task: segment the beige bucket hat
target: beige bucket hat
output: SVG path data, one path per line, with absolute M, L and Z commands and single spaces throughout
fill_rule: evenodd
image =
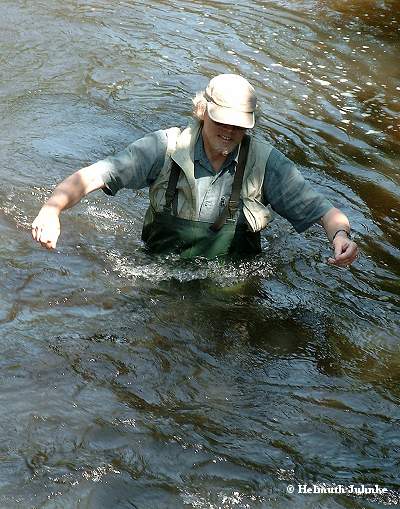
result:
M 207 111 L 210 118 L 216 122 L 247 128 L 254 128 L 255 120 L 254 112 L 257 104 L 257 100 L 254 89 L 246 79 L 236 74 L 221 74 L 211 79 L 205 91 L 205 97 L 207 101 Z

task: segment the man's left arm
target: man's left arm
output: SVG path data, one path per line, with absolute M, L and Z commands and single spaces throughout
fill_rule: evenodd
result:
M 330 201 L 314 190 L 297 169 L 293 163 L 274 147 L 271 153 L 267 163 L 263 187 L 264 195 L 264 203 L 269 203 L 277 213 L 288 220 L 299 233 L 306 231 L 312 224 L 318 223 L 323 226 L 334 250 L 334 255 L 328 259 L 328 263 L 341 267 L 350 265 L 357 258 L 358 248 L 355 242 L 350 239 L 350 225 L 347 216 L 332 205 Z
M 347 266 L 354 262 L 358 255 L 358 246 L 350 237 L 350 224 L 346 215 L 337 208 L 333 207 L 328 212 L 324 214 L 320 220 L 320 224 L 324 227 L 326 234 L 334 249 L 334 255 L 328 259 L 328 263 L 342 267 Z

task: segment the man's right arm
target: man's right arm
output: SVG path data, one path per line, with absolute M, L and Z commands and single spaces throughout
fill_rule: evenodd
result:
M 102 177 L 102 173 L 98 171 L 97 164 L 83 168 L 74 173 L 58 184 L 51 196 L 42 207 L 39 213 L 33 222 L 32 227 L 32 235 L 35 240 L 48 249 L 55 249 L 60 233 L 60 223 L 59 216 L 62 211 L 71 207 L 78 203 L 81 199 L 91 192 L 104 187 L 105 184 Z
M 159 130 L 135 141 L 119 153 L 80 170 L 71 175 L 58 185 L 49 199 L 43 206 L 32 225 L 32 237 L 48 249 L 55 249 L 60 232 L 60 225 L 59 216 L 62 211 L 75 205 L 84 197 L 91 192 L 101 188 L 109 195 L 115 195 L 121 188 L 140 189 L 149 186 L 156 179 L 164 164 L 168 143 L 168 130 Z

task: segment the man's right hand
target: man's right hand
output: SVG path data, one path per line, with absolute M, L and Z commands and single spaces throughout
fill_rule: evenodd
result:
M 41 243 L 42 246 L 48 249 L 54 249 L 56 246 L 58 238 L 60 234 L 60 225 L 59 214 L 52 208 L 48 208 L 44 206 L 32 224 L 32 236 L 34 240 Z
M 59 216 L 62 211 L 71 207 L 78 203 L 84 196 L 93 191 L 104 187 L 101 170 L 104 164 L 100 162 L 81 169 L 71 175 L 57 185 L 53 193 L 41 209 L 38 215 L 32 225 L 32 233 L 33 239 L 41 243 L 42 246 L 48 249 L 55 249 L 60 233 L 60 223 Z

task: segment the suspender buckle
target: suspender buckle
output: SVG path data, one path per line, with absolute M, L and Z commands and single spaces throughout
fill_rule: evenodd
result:
M 228 206 L 229 218 L 233 219 L 237 211 L 239 206 L 239 202 L 231 199 L 228 204 Z

